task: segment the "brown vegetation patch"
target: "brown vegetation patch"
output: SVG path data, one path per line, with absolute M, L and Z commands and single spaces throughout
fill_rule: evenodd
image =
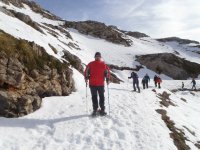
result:
M 174 143 L 178 150 L 190 150 L 190 148 L 186 143 L 187 139 L 188 140 L 185 136 L 184 132 L 179 129 L 175 127 L 175 123 L 171 120 L 170 121 L 170 117 L 167 116 L 167 114 L 166 110 L 161 109 L 157 109 L 156 112 L 160 114 L 161 114 L 162 118 L 162 119 L 165 123 L 169 130 L 171 131 L 170 136 L 173 139 Z
M 171 101 L 170 97 L 169 99 L 170 94 L 168 94 L 165 90 L 161 95 L 160 92 L 157 96 L 161 101 L 160 100 L 160 104 L 166 107 L 169 107 L 170 105 L 173 106 L 177 106 L 172 102 Z

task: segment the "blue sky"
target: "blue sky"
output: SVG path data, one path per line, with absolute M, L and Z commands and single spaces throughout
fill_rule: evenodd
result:
M 200 41 L 200 0 L 34 0 L 46 9 L 66 20 L 75 21 L 94 20 L 106 23 L 108 25 L 114 25 L 123 30 L 136 31 L 142 32 L 147 34 L 154 38 L 174 36 Z

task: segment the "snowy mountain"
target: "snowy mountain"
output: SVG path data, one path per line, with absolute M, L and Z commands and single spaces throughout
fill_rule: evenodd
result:
M 0 0 L 0 117 L 0 149 L 13 150 L 25 150 L 29 149 L 38 150 L 52 150 L 56 149 L 65 150 L 83 149 L 88 150 L 105 149 L 128 150 L 175 150 L 200 149 L 200 130 L 199 126 L 200 122 L 199 116 L 200 100 L 199 86 L 200 70 L 200 46 L 199 42 L 176 38 L 154 39 L 143 33 L 121 30 L 114 26 L 108 26 L 103 23 L 94 21 L 74 22 L 69 22 L 58 17 L 33 2 L 25 0 Z M 94 55 L 97 51 L 101 52 L 104 60 L 111 68 L 112 78 L 112 83 L 105 88 L 106 102 L 106 110 L 111 113 L 105 117 L 91 118 L 89 114 L 92 110 L 91 97 L 89 90 L 85 85 L 83 73 L 86 64 L 94 59 Z M 127 79 L 133 69 L 138 72 L 140 81 L 147 72 L 151 77 L 150 88 L 141 90 L 141 93 L 132 92 L 132 81 Z M 162 70 L 160 76 L 163 80 L 160 90 L 154 87 L 153 78 L 160 70 Z M 197 78 L 197 91 L 188 90 L 192 87 L 190 78 Z M 185 90 L 179 90 L 183 81 L 185 85 Z

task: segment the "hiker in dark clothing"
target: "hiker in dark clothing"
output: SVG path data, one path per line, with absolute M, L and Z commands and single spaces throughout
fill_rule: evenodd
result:
M 196 90 L 196 82 L 194 78 L 193 78 L 191 83 L 193 83 L 192 87 L 192 91 L 193 89 Z
M 144 83 L 145 81 L 146 88 L 148 88 L 148 82 L 150 82 L 150 76 L 149 78 L 148 74 L 146 74 L 143 79 L 144 79 Z
M 155 87 L 157 87 L 157 78 L 158 78 L 155 74 L 154 79 Z
M 184 88 L 184 82 L 182 82 L 182 91 Z
M 162 81 L 160 77 L 158 76 L 156 80 L 156 82 L 158 83 L 158 87 L 160 90 L 161 86 L 160 85 Z
M 136 85 L 139 93 L 140 93 L 139 82 L 137 73 L 133 72 L 132 72 L 130 77 L 127 78 L 130 78 L 128 79 L 133 78 L 133 86 L 135 92 L 136 90 Z
M 142 81 L 143 89 L 145 89 L 145 78 L 143 78 Z

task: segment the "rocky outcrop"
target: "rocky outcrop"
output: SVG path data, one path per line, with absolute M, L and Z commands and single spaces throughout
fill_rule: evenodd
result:
M 1 12 L 9 16 L 14 17 L 16 17 L 12 14 L 14 13 L 12 13 L 4 7 L 0 7 L 0 12 Z
M 62 63 L 58 60 L 51 56 L 47 54 L 43 48 L 39 46 L 32 42 L 28 42 L 24 40 L 19 40 L 7 34 L 0 30 L 0 116 L 9 117 L 17 117 L 25 115 L 30 113 L 40 108 L 42 99 L 43 97 L 54 96 L 69 95 L 74 89 L 74 82 L 72 78 L 73 71 L 69 68 L 67 63 Z
M 109 68 L 111 69 L 122 70 L 120 71 L 127 70 L 138 71 L 144 67 L 141 65 L 136 65 L 136 68 L 132 68 L 128 67 L 119 66 L 111 64 L 108 64 Z
M 39 27 L 40 25 L 32 20 L 33 19 L 29 18 L 31 17 L 20 12 L 17 12 L 13 10 L 7 9 L 3 7 L 0 7 L 0 12 L 2 12 L 12 17 L 18 18 L 20 20 L 32 27 L 38 31 L 44 34 L 44 33 L 40 27 Z
M 195 77 L 196 79 L 200 73 L 200 64 L 194 63 L 179 57 L 173 54 L 169 53 L 162 53 L 158 54 L 153 54 L 138 56 L 137 57 L 136 61 L 140 62 L 141 64 L 154 71 L 158 73 L 162 73 L 174 79 L 183 80 L 184 80 L 190 77 Z
M 50 31 L 51 35 L 53 32 L 54 35 L 58 35 L 59 34 L 54 31 L 54 30 L 58 30 L 59 31 L 67 37 L 65 38 L 69 38 L 72 39 L 72 37 L 68 31 L 67 32 L 65 28 L 64 30 L 64 28 L 60 26 L 55 26 L 50 24 L 42 23 L 46 26 L 49 27 L 49 28 L 47 28 L 43 26 L 42 27 L 49 31 Z M 52 29 L 48 29 L 50 28 L 51 28 Z
M 29 6 L 33 11 L 40 14 L 44 17 L 52 20 L 61 20 L 61 18 L 56 16 L 52 14 L 47 10 L 45 10 L 42 8 L 37 4 L 33 1 L 25 0 L 0 0 L 3 2 L 8 5 L 11 4 L 19 8 L 21 8 L 25 6 L 22 4 L 25 4 Z
M 76 56 L 70 53 L 70 52 L 66 50 L 62 52 L 64 52 L 64 54 L 63 58 L 67 60 L 68 60 L 69 64 L 71 65 L 81 73 L 83 74 L 84 70 L 84 68 L 83 68 L 81 60 Z
M 123 31 L 125 34 L 133 37 L 138 38 L 149 37 L 149 36 L 143 33 L 139 32 Z
M 120 84 L 120 82 L 125 82 L 123 81 L 117 77 L 114 73 L 111 72 L 110 75 L 110 82 L 117 84 Z
M 132 41 L 128 39 L 125 38 L 123 33 L 116 29 L 111 26 L 107 26 L 103 23 L 98 22 L 94 21 L 90 21 L 76 22 L 72 22 L 66 21 L 64 27 L 69 28 L 73 28 L 79 31 L 80 33 L 93 36 L 96 37 L 107 40 L 107 41 L 112 42 L 117 44 L 121 44 L 125 46 L 130 46 L 132 45 Z
M 111 64 L 107 64 L 111 71 L 112 70 L 114 72 L 116 70 L 121 70 L 119 71 L 127 70 L 138 71 L 142 68 L 144 68 L 140 65 L 139 67 L 137 64 L 136 68 L 125 67 L 123 66 L 119 66 Z M 120 84 L 120 82 L 124 82 L 120 79 L 113 73 L 111 73 L 111 80 L 110 78 L 111 82 L 115 83 Z
M 43 29 L 40 29 L 39 25 L 40 27 L 40 25 L 32 20 L 30 17 L 30 16 L 24 14 L 20 12 L 15 12 L 17 11 L 7 9 L 7 11 L 11 11 L 9 12 L 13 14 L 13 17 L 15 17 L 27 24 L 38 31 L 44 34 L 45 33 L 41 30 Z
M 180 44 L 188 44 L 192 43 L 199 44 L 199 42 L 198 41 L 194 41 L 186 39 L 182 39 L 177 37 L 171 37 L 167 38 L 157 39 L 157 41 L 164 42 L 176 42 Z

